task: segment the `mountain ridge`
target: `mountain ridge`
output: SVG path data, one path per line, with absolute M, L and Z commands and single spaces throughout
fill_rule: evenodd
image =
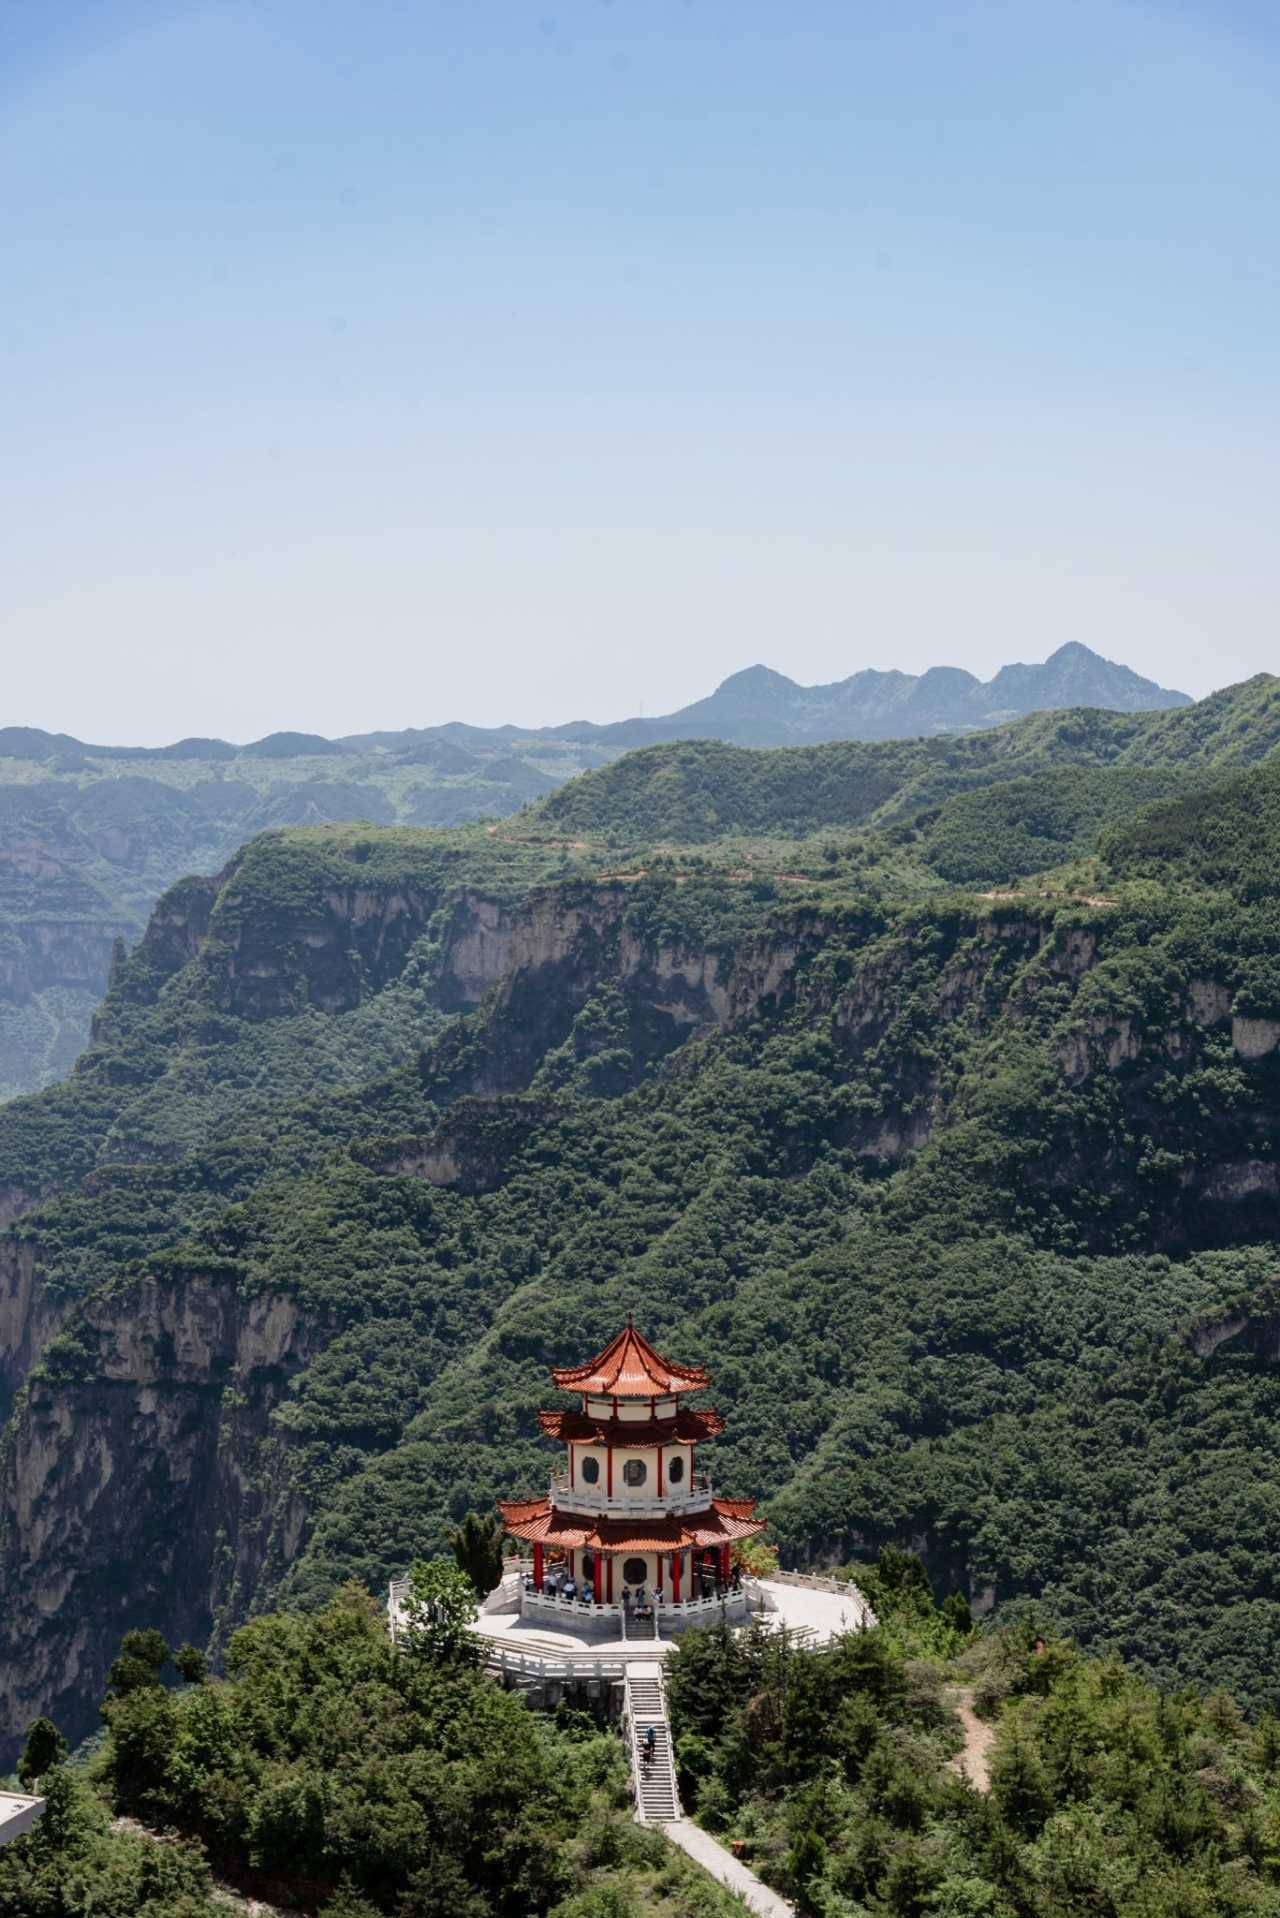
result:
M 481 741 L 528 739 L 608 740 L 702 736 L 683 729 L 710 724 L 713 728 L 751 718 L 773 724 L 781 736 L 742 741 L 760 745 L 786 742 L 798 732 L 816 741 L 825 738 L 911 736 L 911 720 L 920 716 L 942 731 L 987 725 L 1052 707 L 1089 706 L 1118 711 L 1156 710 L 1194 704 L 1191 695 L 1163 687 L 1077 641 L 1065 642 L 1041 664 L 1009 663 L 984 682 L 965 668 L 938 665 L 916 676 L 896 669 L 864 668 L 840 680 L 804 686 L 776 669 L 759 663 L 730 674 L 708 695 L 667 715 L 600 722 L 578 719 L 534 728 L 509 722 L 489 728 L 462 721 L 334 736 L 286 730 L 238 744 L 218 738 L 192 736 L 159 746 L 103 745 L 25 725 L 0 727 L 0 758 L 40 760 L 55 750 L 66 757 L 149 759 L 182 757 L 220 762 L 242 755 L 265 759 L 323 756 L 334 751 L 388 750 L 432 736 L 451 735 Z M 852 723 L 872 727 L 868 732 L 825 731 L 824 724 L 842 728 Z M 781 701 L 796 709 L 793 721 L 773 710 Z
M 582 720 L 559 729 L 481 728 L 458 722 L 329 740 L 304 732 L 276 732 L 242 747 L 198 736 L 151 748 L 104 747 L 27 727 L 0 728 L 0 1100 L 51 1082 L 67 1070 L 85 1041 L 116 938 L 140 938 L 156 898 L 183 874 L 220 868 L 246 840 L 265 830 L 365 819 L 373 824 L 451 828 L 518 812 L 584 771 L 608 765 L 633 748 L 693 733 L 714 734 L 739 745 L 796 744 L 860 733 L 875 736 L 918 727 L 940 739 L 989 726 L 1001 714 L 980 703 L 1006 682 L 1016 703 L 1086 692 L 1125 705 L 1136 699 L 1179 706 L 1184 696 L 1166 692 L 1081 647 L 1067 647 L 1040 667 L 1008 667 L 985 687 L 960 669 L 938 668 L 920 677 L 864 671 L 830 688 L 805 689 L 768 668 L 749 668 L 680 715 L 597 726 Z
M 1067 642 L 1040 665 L 1009 664 L 984 683 L 961 667 L 936 666 L 919 675 L 867 668 L 839 681 L 805 687 L 767 666 L 757 665 L 731 675 L 711 695 L 670 715 L 650 720 L 626 720 L 612 727 L 578 725 L 563 730 L 578 738 L 600 740 L 625 737 L 629 744 L 690 736 L 690 727 L 733 743 L 761 746 L 851 738 L 893 738 L 981 728 L 1052 707 L 1090 707 L 1120 711 L 1165 709 L 1193 704 L 1188 694 L 1168 690 L 1076 642 Z

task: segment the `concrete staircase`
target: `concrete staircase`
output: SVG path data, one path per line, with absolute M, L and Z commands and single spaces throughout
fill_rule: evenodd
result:
M 638 1823 L 664 1825 L 681 1818 L 670 1729 L 666 1713 L 661 1668 L 657 1663 L 646 1662 L 627 1665 L 625 1680 L 627 1718 Z M 653 1731 L 653 1755 L 647 1756 L 649 1730 Z
M 639 1618 L 633 1610 L 629 1621 L 623 1614 L 623 1635 L 628 1644 L 650 1642 L 658 1639 L 657 1611 L 655 1606 L 645 1618 Z

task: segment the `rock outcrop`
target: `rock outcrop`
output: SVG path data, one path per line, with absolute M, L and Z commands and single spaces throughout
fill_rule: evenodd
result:
M 0 1419 L 5 1418 L 21 1385 L 64 1319 L 69 1304 L 41 1283 L 39 1242 L 35 1237 L 8 1233 L 0 1234 Z
M 328 1330 L 286 1295 L 246 1296 L 229 1275 L 167 1272 L 142 1279 L 125 1295 L 89 1300 L 77 1315 L 74 1342 L 50 1348 L 47 1365 L 31 1378 L 8 1433 L 0 1499 L 0 1764 L 7 1761 L 32 1717 L 50 1711 L 74 1738 L 90 1730 L 94 1696 L 123 1631 L 141 1623 L 158 1626 L 174 1643 L 208 1641 L 220 1606 L 253 1590 L 266 1543 L 261 1527 L 265 1497 L 255 1469 L 270 1412 L 290 1377 L 323 1343 Z

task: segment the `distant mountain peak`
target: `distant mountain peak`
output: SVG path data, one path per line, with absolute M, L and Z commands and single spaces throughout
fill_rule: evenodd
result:
M 760 662 L 730 675 L 720 682 L 711 698 L 732 690 L 739 691 L 746 689 L 771 688 L 790 691 L 797 690 L 797 682 Z
M 1083 706 L 1126 712 L 1190 705 L 1188 695 L 1165 689 L 1078 641 L 1068 641 L 1039 664 L 1014 663 L 1003 667 L 985 684 L 961 666 L 937 665 L 916 676 L 895 670 L 862 669 L 846 679 L 807 687 L 760 663 L 726 678 L 710 696 L 667 716 L 651 720 L 623 722 L 625 735 L 616 728 L 583 729 L 578 736 L 632 744 L 684 737 L 714 737 L 737 743 L 758 746 L 955 733 L 989 726 L 1034 711 Z

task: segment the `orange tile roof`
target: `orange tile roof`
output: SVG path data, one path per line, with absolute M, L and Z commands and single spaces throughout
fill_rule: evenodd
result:
M 705 1388 L 711 1382 L 704 1367 L 683 1367 L 663 1358 L 634 1327 L 629 1316 L 626 1326 L 597 1356 L 576 1367 L 552 1368 L 551 1377 L 560 1389 L 607 1396 L 630 1397 L 653 1397 Z
M 525 1540 L 573 1549 L 588 1545 L 607 1554 L 674 1551 L 691 1546 L 711 1546 L 753 1536 L 763 1529 L 765 1520 L 749 1516 L 755 1501 L 715 1501 L 705 1514 L 653 1519 L 598 1518 L 560 1513 L 546 1499 L 531 1501 L 498 1501 L 507 1533 Z
M 748 1519 L 752 1517 L 756 1503 L 755 1499 L 735 1500 L 717 1496 L 712 1501 L 714 1510 L 723 1517 L 738 1519 Z
M 713 1501 L 714 1519 L 701 1530 L 697 1542 L 706 1544 L 743 1539 L 754 1536 L 764 1529 L 766 1520 L 752 1516 L 755 1501 L 724 1501 L 717 1499 Z
M 514 1500 L 498 1500 L 498 1507 L 504 1519 L 513 1523 L 524 1523 L 541 1516 L 545 1516 L 549 1510 L 549 1499 L 545 1496 L 538 1499 L 520 1501 Z

